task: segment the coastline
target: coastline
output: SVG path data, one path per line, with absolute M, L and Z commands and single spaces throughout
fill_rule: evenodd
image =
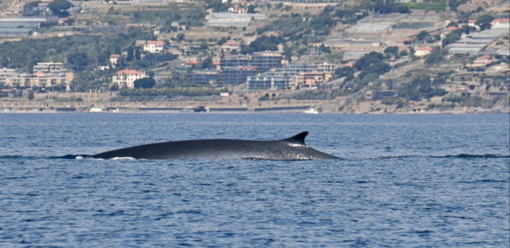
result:
M 99 114 L 134 113 L 153 113 L 169 114 L 192 113 L 247 114 L 270 113 L 302 113 L 313 108 L 321 114 L 510 114 L 510 107 L 508 101 L 495 105 L 490 108 L 461 106 L 456 104 L 454 107 L 430 108 L 436 101 L 409 102 L 406 106 L 388 105 L 383 104 L 379 101 L 365 101 L 357 102 L 345 97 L 340 97 L 332 100 L 301 100 L 249 101 L 241 101 L 237 99 L 227 98 L 214 101 L 175 101 L 153 102 L 136 102 L 84 101 L 70 102 L 39 100 L 24 100 L 4 99 L 0 100 L 0 114 L 19 113 L 27 114 L 56 113 L 95 113 Z

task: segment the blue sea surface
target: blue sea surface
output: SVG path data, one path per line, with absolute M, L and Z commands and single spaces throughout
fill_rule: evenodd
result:
M 509 115 L 315 115 L 293 114 L 77 114 L 0 114 L 0 247 L 278 247 L 510 247 L 509 143 Z M 339 160 L 288 161 L 246 160 L 209 161 L 205 160 L 124 160 L 56 159 L 52 157 L 70 154 L 94 154 L 114 149 L 149 143 L 181 140 L 219 138 L 258 140 L 272 140 L 286 138 L 308 130 L 307 145 L 321 151 L 344 158 Z

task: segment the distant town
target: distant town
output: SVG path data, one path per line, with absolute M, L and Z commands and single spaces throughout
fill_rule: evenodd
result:
M 422 0 L 289 0 L 275 1 L 197 0 L 72 1 L 64 0 L 0 0 L 0 113 L 25 112 L 294 112 L 317 113 L 510 113 L 510 5 L 509 1 L 473 0 L 426 1 Z

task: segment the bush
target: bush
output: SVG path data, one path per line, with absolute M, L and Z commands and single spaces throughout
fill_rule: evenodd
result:
M 154 79 L 152 78 L 143 78 L 134 81 L 134 86 L 136 89 L 140 89 L 140 88 L 144 89 L 148 89 L 154 87 L 156 83 Z

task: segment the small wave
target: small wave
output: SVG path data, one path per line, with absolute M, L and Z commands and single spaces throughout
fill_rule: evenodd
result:
M 18 159 L 23 158 L 23 156 L 15 155 L 2 155 L 4 156 L 0 156 L 0 159 Z
M 461 154 L 457 155 L 453 155 L 439 156 L 436 157 L 440 158 L 463 158 L 467 159 L 478 158 L 510 158 L 510 155 L 506 155 L 490 154 Z
M 2 155 L 1 157 L 0 155 L 0 159 L 11 159 L 15 160 L 22 159 L 30 159 L 28 160 L 35 159 L 43 158 L 45 157 L 31 156 L 14 155 Z
M 81 154 L 77 155 L 70 154 L 62 156 L 57 156 L 47 157 L 50 159 L 79 159 L 77 160 L 82 159 L 90 157 L 90 155 L 85 155 Z
M 446 155 L 438 156 L 416 155 L 400 155 L 384 156 L 372 158 L 366 158 L 370 160 L 377 159 L 394 159 L 413 158 L 417 158 L 421 157 L 426 158 L 456 158 L 465 159 L 492 158 L 510 158 L 510 155 L 488 154 L 460 154 L 456 155 Z
M 131 157 L 115 157 L 110 159 L 114 160 L 136 160 L 135 158 Z

